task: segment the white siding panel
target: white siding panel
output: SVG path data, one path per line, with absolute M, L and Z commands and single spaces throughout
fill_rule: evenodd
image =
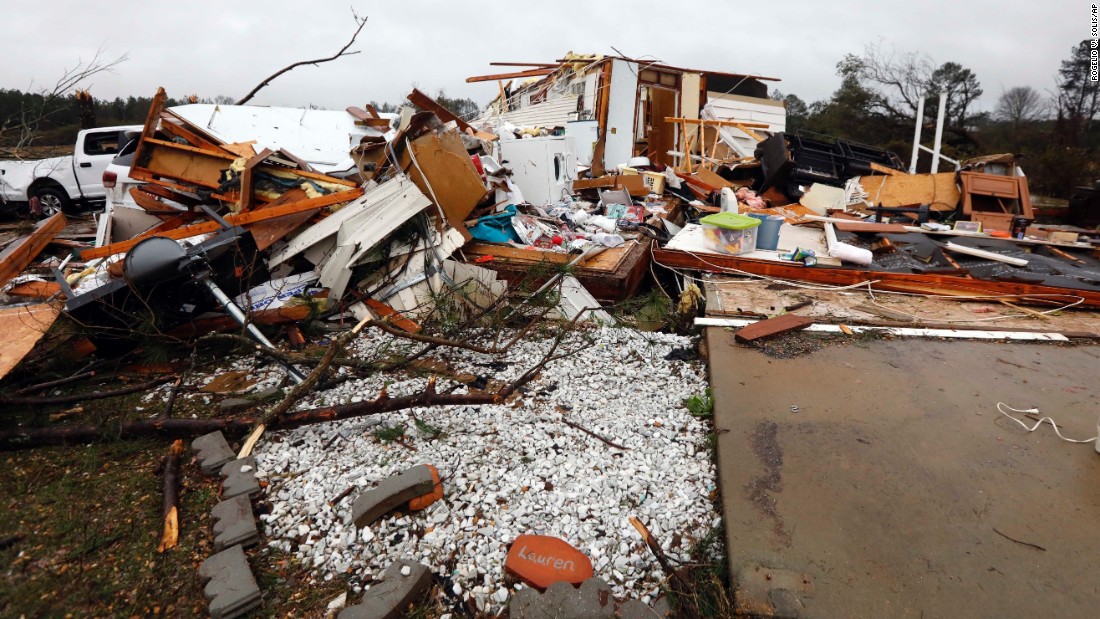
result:
M 486 119 L 494 126 L 498 127 L 507 122 L 521 128 L 530 127 L 547 127 L 564 126 L 568 121 L 576 118 L 575 114 L 577 109 L 577 97 L 573 95 L 566 95 L 559 98 L 505 113 L 493 115 Z
M 785 131 L 785 107 L 780 103 L 746 97 L 720 96 L 708 95 L 708 101 L 701 116 L 705 119 L 749 123 L 763 123 L 769 126 L 761 131 L 769 133 Z M 734 127 L 722 128 L 722 141 L 742 157 L 752 157 L 758 142 Z

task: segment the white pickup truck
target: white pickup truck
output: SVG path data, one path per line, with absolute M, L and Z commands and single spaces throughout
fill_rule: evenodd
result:
M 37 160 L 0 160 L 0 208 L 6 210 L 26 204 L 33 215 L 48 216 L 64 210 L 68 211 L 79 205 L 86 208 L 101 206 L 105 199 L 105 190 L 102 181 L 103 172 L 127 141 L 127 133 L 141 132 L 142 126 L 118 126 L 82 130 L 78 134 L 73 155 Z

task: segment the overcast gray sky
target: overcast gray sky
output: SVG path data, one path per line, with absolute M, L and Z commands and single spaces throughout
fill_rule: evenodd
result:
M 241 97 L 263 77 L 293 61 L 330 55 L 342 46 L 354 28 L 349 7 L 370 18 L 355 47 L 362 53 L 315 67 L 301 67 L 279 78 L 257 96 L 253 103 L 297 106 L 311 104 L 337 109 L 374 100 L 399 102 L 413 84 L 433 93 L 439 89 L 483 103 L 496 95 L 496 83 L 465 84 L 467 76 L 507 71 L 488 62 L 546 62 L 568 51 L 614 53 L 612 47 L 631 57 L 654 57 L 669 65 L 780 77 L 777 88 L 810 101 L 827 98 L 838 84 L 834 65 L 847 53 L 861 53 L 867 43 L 881 42 L 886 48 L 927 53 L 935 62 L 956 61 L 974 70 L 985 90 L 981 108 L 990 109 L 1003 89 L 1027 84 L 1043 92 L 1053 88 L 1053 76 L 1072 47 L 1089 36 L 1089 3 L 1077 1 L 965 0 L 857 1 L 853 0 L 653 1 L 579 3 L 519 0 L 491 2 L 320 0 L 213 1 L 39 0 L 0 10 L 5 23 L 0 41 L 0 87 L 26 89 L 53 83 L 64 69 L 105 44 L 108 55 L 130 55 L 114 74 L 95 76 L 91 90 L 97 98 L 151 94 L 162 84 L 172 96 L 188 95 Z

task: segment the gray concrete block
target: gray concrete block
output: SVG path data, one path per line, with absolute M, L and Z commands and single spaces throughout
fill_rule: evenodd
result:
M 212 556 L 206 559 L 199 568 L 200 579 L 205 583 L 204 595 L 209 602 L 209 611 L 212 619 L 231 619 L 239 617 L 260 606 L 262 602 L 260 591 L 241 546 L 237 545 Z
M 225 399 L 218 402 L 218 407 L 220 411 L 225 412 L 231 411 L 253 406 L 257 403 L 252 400 L 234 397 Z
M 236 470 L 230 469 L 230 475 L 221 480 L 221 499 L 229 499 L 234 497 L 260 495 L 260 479 L 256 479 L 256 470 L 254 465 L 250 468 L 248 473 L 242 473 L 240 469 L 242 465 L 238 464 Z M 234 463 L 228 463 L 227 467 L 234 466 Z
M 400 559 L 389 566 L 384 573 L 382 582 L 373 583 L 365 593 L 359 604 L 346 608 L 339 613 L 336 619 L 398 619 L 405 616 L 409 605 L 415 602 L 431 585 L 432 575 L 428 567 L 418 563 Z M 407 569 L 408 574 L 402 574 Z
M 196 452 L 200 463 L 200 467 L 204 474 L 211 475 L 217 474 L 221 467 L 227 462 L 234 459 L 236 455 L 230 448 L 222 432 L 218 431 L 194 439 L 190 447 Z
M 213 527 L 215 551 L 219 551 L 234 545 L 251 546 L 259 541 L 259 534 L 249 498 L 243 495 L 222 501 L 213 508 L 211 513 L 215 520 Z
M 224 479 L 234 475 L 253 473 L 256 465 L 254 456 L 249 456 L 242 459 L 234 459 L 224 464 L 220 471 L 220 476 Z M 241 470 L 245 467 L 249 467 L 249 470 L 245 471 Z
M 619 607 L 618 615 L 620 619 L 661 619 L 661 616 L 655 610 L 638 600 L 629 600 Z
M 524 589 L 514 594 L 509 607 L 509 616 L 514 619 L 610 619 L 615 617 L 614 603 L 610 587 L 599 578 L 589 578 L 578 589 L 565 582 L 553 583 L 541 596 L 536 589 Z
M 419 464 L 398 475 L 383 480 L 378 486 L 359 495 L 354 502 L 352 508 L 353 522 L 357 528 L 368 526 L 380 517 L 413 499 L 431 492 L 435 486 L 429 467 Z
M 654 602 L 653 607 L 654 612 L 661 618 L 672 618 L 673 616 L 670 602 L 668 597 L 661 597 Z

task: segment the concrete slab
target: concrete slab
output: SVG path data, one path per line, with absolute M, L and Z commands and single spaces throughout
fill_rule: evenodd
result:
M 1095 376 L 1100 363 L 1100 347 L 920 340 L 851 340 L 794 359 L 777 359 L 735 342 L 732 332 L 711 327 L 707 333 L 718 440 L 719 476 L 733 575 L 758 568 L 812 577 L 812 589 L 783 588 L 769 599 L 802 617 L 906 617 L 1095 616 L 1100 589 L 1095 566 L 1100 535 L 1100 457 L 1091 446 L 1061 442 L 1048 426 L 1030 434 L 995 411 L 998 400 L 1020 409 L 1035 406 L 1055 419 L 1069 438 L 1094 437 L 1100 405 Z

